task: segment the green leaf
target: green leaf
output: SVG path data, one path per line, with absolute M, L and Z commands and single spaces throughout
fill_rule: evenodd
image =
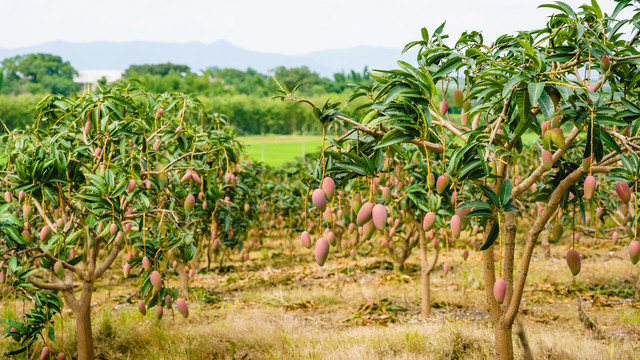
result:
M 383 136 L 378 143 L 374 148 L 375 149 L 386 147 L 413 139 L 414 137 L 410 135 L 402 133 L 401 131 L 395 130 L 391 130 Z
M 462 62 L 462 58 L 458 56 L 454 57 L 453 57 L 448 60 L 433 74 L 432 78 L 437 78 L 445 76 L 456 69 L 458 65 Z
M 362 176 L 366 176 L 366 169 L 362 166 L 353 163 L 343 162 L 337 162 L 336 165 L 338 167 L 355 173 Z
M 530 102 L 532 106 L 537 106 L 538 102 L 538 100 L 540 97 L 544 89 L 545 84 L 543 83 L 530 83 L 528 86 L 528 90 Z
M 511 198 L 510 197 L 512 189 L 512 184 L 510 180 L 509 179 L 505 179 L 502 184 L 501 186 L 500 193 L 500 198 L 501 204 L 502 206 L 506 206 L 507 201 Z
M 498 237 L 499 233 L 499 229 L 498 222 L 494 221 L 486 241 L 485 242 L 481 247 L 480 250 L 483 251 L 488 249 L 495 241 Z
M 527 78 L 527 76 L 522 74 L 514 76 L 513 76 L 505 85 L 502 92 L 502 96 L 506 98 L 511 91 L 514 85 L 518 84 L 518 83 Z
M 480 185 L 478 185 L 480 189 L 484 194 L 487 198 L 492 206 L 496 208 L 499 208 L 501 204 L 496 193 L 491 189 L 483 185 L 478 184 Z
M 545 92 L 542 92 L 539 99 L 539 106 L 541 111 L 545 118 L 549 121 L 552 119 L 554 111 L 555 111 L 553 103 L 550 96 Z

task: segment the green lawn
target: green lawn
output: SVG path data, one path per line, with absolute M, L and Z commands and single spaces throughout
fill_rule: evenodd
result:
M 239 137 L 240 142 L 244 144 L 251 159 L 258 161 L 262 161 L 272 166 L 277 166 L 296 159 L 302 157 L 302 144 L 304 139 L 305 153 L 315 152 L 319 150 L 321 145 L 321 136 L 280 135 L 267 135 L 263 136 L 247 136 Z M 530 144 L 538 140 L 538 136 L 531 131 L 523 135 L 523 142 Z M 263 156 L 262 150 L 264 150 L 264 159 Z
M 258 161 L 263 161 L 268 165 L 277 166 L 296 159 L 302 157 L 302 146 L 304 142 L 305 153 L 315 152 L 320 149 L 322 140 L 321 136 L 280 135 L 267 135 L 263 136 L 245 136 L 239 138 L 240 142 L 244 144 L 251 159 Z

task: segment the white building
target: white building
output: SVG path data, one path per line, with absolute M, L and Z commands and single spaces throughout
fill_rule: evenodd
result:
M 78 70 L 78 75 L 74 77 L 73 81 L 85 85 L 95 85 L 101 78 L 105 77 L 108 84 L 110 84 L 122 78 L 125 70 Z

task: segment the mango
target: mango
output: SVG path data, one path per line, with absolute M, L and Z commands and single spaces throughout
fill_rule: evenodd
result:
M 551 130 L 551 141 L 552 141 L 554 145 L 561 149 L 564 149 L 566 145 L 565 142 L 564 135 L 561 129 L 559 128 L 555 128 Z
M 146 256 L 145 255 L 142 259 L 142 264 L 143 268 L 147 271 L 150 270 L 151 266 L 149 258 Z
M 616 192 L 621 201 L 626 204 L 630 201 L 631 197 L 631 192 L 629 187 L 627 183 L 623 182 L 618 182 L 616 186 Z
M 551 124 L 547 121 L 545 120 L 541 125 L 541 136 L 543 136 L 547 131 L 551 130 Z
M 327 207 L 325 211 L 324 211 L 322 215 L 324 220 L 328 222 L 332 222 L 333 220 L 333 215 L 332 211 L 330 207 Z
M 446 100 L 442 100 L 439 106 L 439 109 L 440 115 L 444 117 L 448 112 L 448 111 L 449 106 L 447 100 L 445 99 Z
M 319 238 L 315 245 L 315 258 L 318 265 L 322 266 L 324 265 L 328 255 L 329 251 L 329 243 L 327 239 L 325 238 Z
M 460 89 L 455 89 L 452 96 L 453 104 L 454 106 L 458 108 L 462 108 L 464 98 L 464 94 L 463 93 Z
M 323 190 L 321 189 L 315 189 L 312 194 L 312 201 L 315 207 L 319 210 L 323 212 L 326 210 L 327 202 L 326 196 Z
M 191 176 L 192 180 L 199 184 L 202 184 L 202 180 L 199 176 L 197 172 L 195 170 L 191 170 Z
M 92 126 L 91 120 L 90 122 L 89 120 L 85 122 L 83 129 L 84 135 L 87 136 L 91 130 Z
M 506 284 L 505 280 L 501 279 L 498 279 L 494 284 L 493 289 L 494 297 L 499 304 L 502 304 L 505 298 L 506 294 Z
M 335 184 L 334 180 L 330 177 L 325 177 L 321 182 L 321 188 L 324 192 L 328 201 L 332 200 L 335 194 Z
M 542 144 L 544 149 L 547 150 L 551 150 L 551 142 L 552 144 L 551 135 L 551 131 L 546 131 L 548 132 L 543 133 L 542 140 Z
M 596 180 L 594 176 L 590 175 L 588 175 L 585 180 L 584 183 L 584 198 L 587 200 L 591 199 L 595 191 L 596 185 Z
M 336 236 L 334 232 L 332 231 L 328 231 L 326 235 L 326 238 L 329 243 L 332 247 L 335 247 L 336 245 Z
M 447 274 L 449 272 L 450 268 L 449 264 L 446 261 L 443 265 L 443 270 L 444 274 Z
M 392 197 L 391 189 L 388 187 L 382 187 L 382 192 L 384 201 L 388 204 L 391 203 Z
M 353 212 L 353 214 L 357 214 L 362 206 L 362 201 L 360 197 L 361 196 L 355 195 L 352 200 L 351 203 L 351 208 Z
M 564 229 L 563 230 L 563 225 L 559 223 L 556 223 L 553 228 L 552 231 L 552 239 L 557 242 L 558 241 L 559 241 L 562 236 Z
M 185 201 L 184 206 L 185 211 L 192 211 L 194 207 L 195 203 L 195 199 L 194 195 L 190 194 L 186 197 Z
M 460 235 L 461 227 L 461 220 L 460 216 L 454 214 L 451 218 L 450 223 L 452 234 L 454 238 L 458 239 Z
M 310 248 L 311 246 L 311 242 L 310 233 L 306 231 L 303 231 L 301 234 L 301 241 L 302 245 L 306 248 Z
M 137 305 L 137 307 L 140 313 L 144 316 L 146 316 L 147 311 L 145 302 L 142 300 L 140 300 Z
M 436 182 L 435 176 L 433 173 L 429 173 L 427 177 L 427 181 L 428 189 L 433 189 Z
M 566 256 L 566 261 L 569 268 L 573 276 L 575 276 L 580 272 L 581 266 L 581 261 L 579 253 L 574 249 L 570 249 L 567 253 Z
M 553 157 L 551 152 L 547 150 L 545 150 L 542 154 L 542 161 L 543 165 L 546 170 L 551 170 L 553 165 Z
M 431 230 L 435 224 L 436 220 L 436 215 L 434 212 L 430 211 L 425 216 L 423 220 L 423 228 L 426 232 L 427 231 Z
M 373 220 L 371 220 L 369 221 L 363 225 L 363 235 L 366 240 L 370 240 L 375 232 L 376 228 L 374 222 L 373 224 Z
M 158 151 L 160 146 L 160 139 L 158 138 L 156 138 L 152 147 L 154 151 Z
M 192 175 L 191 172 L 188 171 L 181 177 L 180 182 L 183 183 L 190 181 L 192 179 Z
M 169 309 L 171 309 L 172 305 L 172 299 L 170 295 L 166 295 L 165 300 L 165 306 Z
M 157 307 L 156 305 L 156 317 L 160 320 L 162 319 L 163 315 L 163 307 L 158 305 Z
M 25 243 L 30 244 L 32 240 L 31 233 L 27 230 L 23 230 L 21 236 L 22 234 L 22 238 Z
M 609 56 L 605 55 L 604 54 L 601 58 L 602 68 L 604 71 L 608 70 L 611 64 Z
M 51 230 L 49 226 L 44 226 L 41 231 L 40 234 L 40 240 L 44 242 L 44 241 L 48 240 L 51 234 Z
M 634 240 L 630 242 L 628 249 L 631 261 L 634 265 L 637 264 L 640 259 L 640 244 L 638 241 Z
M 370 221 L 372 218 L 373 203 L 367 202 L 363 204 L 358 212 L 357 217 L 357 224 L 358 226 L 362 226 L 366 223 Z
M 176 308 L 181 315 L 185 318 L 187 318 L 189 314 L 189 311 L 188 306 L 185 300 L 181 298 L 178 298 L 176 301 Z
M 40 355 L 38 359 L 41 360 L 49 360 L 50 352 L 50 350 L 48 346 L 45 346 L 42 350 Z
M 54 264 L 53 269 L 59 279 L 62 280 L 64 279 L 64 269 L 63 265 L 61 261 L 56 261 Z
M 154 269 L 149 276 L 150 281 L 153 287 L 154 291 L 159 291 L 162 287 L 162 281 L 160 273 Z
M 463 260 L 467 261 L 466 260 L 468 259 L 469 255 L 469 251 L 466 249 L 465 249 L 462 256 L 463 256 Z
M 439 176 L 436 182 L 436 190 L 438 194 L 441 194 L 447 187 L 449 183 L 450 179 L 448 175 L 444 173 L 444 175 Z
M 380 230 L 384 229 L 388 214 L 387 215 L 387 210 L 384 205 L 381 204 L 377 204 L 373 207 L 372 212 L 372 217 L 375 227 Z
M 466 126 L 468 125 L 468 111 L 467 111 L 463 108 L 461 111 L 460 119 L 461 123 L 461 125 Z
M 130 272 L 131 268 L 130 264 L 126 263 L 125 263 L 123 267 L 123 274 L 125 278 L 128 278 L 130 276 Z

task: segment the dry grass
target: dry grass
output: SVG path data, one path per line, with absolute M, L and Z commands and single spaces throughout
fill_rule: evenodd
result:
M 484 359 L 493 357 L 493 333 L 484 307 L 480 254 L 473 252 L 468 261 L 462 261 L 461 250 L 444 251 L 441 260 L 449 263 L 452 270 L 445 277 L 440 267 L 432 277 L 432 291 L 435 316 L 427 321 L 419 320 L 418 271 L 400 275 L 380 268 L 385 266 L 384 256 L 374 253 L 367 259 L 350 260 L 333 254 L 323 269 L 312 264 L 310 252 L 299 249 L 289 252 L 280 239 L 268 243 L 262 253 L 252 254 L 252 260 L 244 264 L 243 270 L 224 274 L 212 272 L 199 275 L 192 285 L 189 302 L 191 315 L 187 320 L 165 311 L 165 318 L 158 322 L 152 313 L 143 318 L 132 304 L 121 304 L 122 299 L 135 288 L 135 280 L 120 281 L 116 271 L 106 285 L 99 288 L 95 298 L 93 325 L 97 355 L 101 359 L 371 359 Z M 584 255 L 582 273 L 575 279 L 569 275 L 564 259 L 565 248 L 555 247 L 549 260 L 537 257 L 533 260 L 522 306 L 522 319 L 536 359 L 640 359 L 640 304 L 631 294 L 639 271 L 627 260 L 624 248 L 581 248 Z M 575 302 L 576 292 L 583 296 L 586 311 L 597 320 L 607 336 L 607 340 L 598 340 L 584 329 L 578 320 Z M 72 315 L 64 313 L 65 352 L 73 355 L 75 347 Z M 378 309 L 386 301 L 402 308 L 396 313 L 365 313 L 363 309 Z M 10 341 L 0 339 L 0 358 L 11 346 Z M 59 351 L 61 333 L 57 330 L 57 339 L 52 349 Z M 3 317 L 11 317 L 10 308 L 4 307 Z M 514 337 L 516 353 L 520 356 L 519 341 Z M 414 264 L 418 262 L 414 255 L 408 260 Z

